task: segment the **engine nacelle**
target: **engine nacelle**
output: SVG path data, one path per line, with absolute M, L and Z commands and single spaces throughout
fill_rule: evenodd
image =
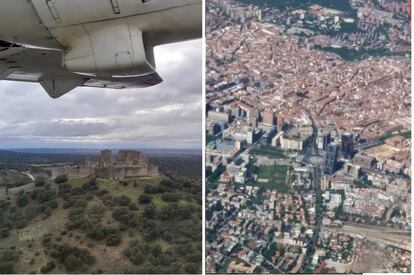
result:
M 152 54 L 152 47 L 145 48 L 142 31 L 136 27 L 129 25 L 127 19 L 115 19 L 110 20 L 71 26 L 55 29 L 55 33 L 59 42 L 67 48 L 64 54 L 64 65 L 69 71 L 84 75 L 93 75 L 107 77 L 123 77 L 145 75 L 155 72 L 155 67 L 151 64 Z

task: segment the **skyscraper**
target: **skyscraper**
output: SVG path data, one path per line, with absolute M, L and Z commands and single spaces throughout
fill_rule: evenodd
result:
M 330 175 L 331 175 L 335 172 L 335 168 L 336 168 L 338 154 L 339 146 L 337 143 L 333 142 L 332 142 L 328 144 L 325 156 L 324 163 L 324 173 Z
M 341 139 L 341 150 L 343 157 L 347 159 L 351 159 L 353 156 L 354 151 L 353 134 L 348 132 L 346 132 L 342 134 Z
M 275 125 L 275 116 L 273 112 L 269 111 L 265 111 L 263 114 L 263 120 L 262 120 L 264 124 L 269 125 Z
M 259 121 L 260 114 L 259 110 L 255 109 L 251 109 L 249 113 L 249 121 L 252 127 L 257 127 L 258 119 Z
M 326 149 L 328 145 L 331 141 L 331 134 L 329 129 L 320 128 L 318 131 L 317 141 L 318 147 L 318 149 L 322 150 L 326 150 Z

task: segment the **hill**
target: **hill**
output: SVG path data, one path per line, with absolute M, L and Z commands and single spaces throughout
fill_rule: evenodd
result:
M 87 178 L 70 178 L 60 177 L 56 182 L 39 178 L 36 182 L 17 187 L 0 188 L 0 273 L 197 273 L 201 272 L 201 237 L 201 157 L 199 157 L 198 166 L 194 164 L 195 160 L 190 158 L 186 160 L 173 158 L 159 159 L 162 176 L 154 178 L 131 178 L 121 181 Z M 7 155 L 20 161 L 30 156 L 12 153 Z

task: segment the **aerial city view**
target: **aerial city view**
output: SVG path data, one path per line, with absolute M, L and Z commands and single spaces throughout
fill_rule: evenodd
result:
M 411 93 L 411 43 L 409 2 L 400 0 L 346 0 L 336 1 L 314 0 L 257 0 L 206 0 L 206 102 L 207 106 L 206 135 L 206 273 L 335 273 L 388 272 L 411 272 Z

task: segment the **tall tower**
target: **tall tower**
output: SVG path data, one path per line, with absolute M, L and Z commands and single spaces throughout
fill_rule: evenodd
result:
M 274 126 L 275 124 L 275 116 L 273 112 L 269 111 L 265 111 L 263 114 L 263 118 L 262 120 L 264 124 Z
M 98 162 L 99 167 L 110 167 L 108 166 L 112 165 L 112 152 L 109 150 L 102 150 L 99 157 Z
M 341 139 L 341 150 L 343 157 L 347 159 L 351 159 L 353 157 L 354 149 L 353 134 L 348 132 L 346 132 L 342 134 Z
M 326 149 L 328 145 L 331 141 L 331 132 L 327 129 L 320 128 L 318 131 L 317 141 L 318 147 L 318 149 L 322 150 L 326 150 Z
M 257 123 L 260 117 L 260 114 L 258 110 L 256 109 L 251 109 L 249 113 L 249 121 L 252 126 L 253 127 L 257 127 Z
M 332 175 L 335 171 L 337 163 L 338 152 L 339 150 L 339 146 L 337 143 L 333 142 L 332 142 L 328 144 L 325 156 L 324 163 L 324 173 L 330 175 Z
M 260 23 L 262 20 L 262 12 L 260 8 L 256 11 L 257 19 Z

